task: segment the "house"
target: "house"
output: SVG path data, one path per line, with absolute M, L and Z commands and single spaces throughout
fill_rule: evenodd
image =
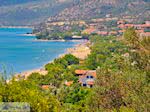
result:
M 91 34 L 95 32 L 93 31 L 97 30 L 93 27 L 89 27 L 91 28 L 88 28 L 84 30 L 83 30 L 82 34 Z
M 118 25 L 123 24 L 125 24 L 125 21 L 124 20 L 121 20 L 117 21 L 117 23 Z
M 97 33 L 98 35 L 107 36 L 108 34 L 108 32 L 106 31 L 98 31 Z
M 119 33 L 116 31 L 111 31 L 110 30 L 109 35 L 117 35 Z
M 73 83 L 73 81 L 65 81 L 65 85 L 67 86 L 71 86 Z
M 81 85 L 82 86 L 91 88 L 92 87 L 93 87 L 96 76 L 96 70 L 76 70 L 75 72 L 78 77 L 79 75 L 79 80 L 78 80 Z
M 41 88 L 44 90 L 49 90 L 50 86 L 51 85 L 41 85 Z

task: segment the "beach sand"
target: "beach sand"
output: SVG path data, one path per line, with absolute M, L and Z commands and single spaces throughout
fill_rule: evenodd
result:
M 89 55 L 91 51 L 88 45 L 88 42 L 84 42 L 86 43 L 82 43 L 77 45 L 73 48 L 70 48 L 66 51 L 69 53 L 82 60 L 86 59 L 88 55 Z

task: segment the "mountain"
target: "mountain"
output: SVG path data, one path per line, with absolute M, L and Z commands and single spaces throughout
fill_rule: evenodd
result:
M 71 20 L 88 19 L 100 17 L 104 17 L 108 14 L 110 14 L 114 16 L 130 15 L 133 16 L 141 16 L 143 19 L 144 17 L 146 18 L 150 16 L 150 0 L 80 0 L 74 4 L 70 7 L 68 7 L 62 11 L 57 15 L 53 17 L 51 17 L 51 19 L 56 20 Z
M 0 0 L 0 25 L 30 25 L 37 24 L 41 22 L 46 20 L 48 17 L 53 16 L 57 14 L 61 11 L 67 7 L 71 4 L 73 0 Z
M 0 25 L 33 25 L 38 24 L 45 21 L 49 18 L 49 20 L 55 21 L 58 20 L 78 20 L 82 19 L 87 20 L 93 18 L 99 18 L 104 17 L 109 14 L 113 16 L 117 16 L 119 17 L 125 15 L 130 16 L 138 16 L 138 18 L 142 19 L 149 18 L 150 16 L 150 0 L 0 0 Z
M 35 1 L 41 1 L 39 0 L 0 0 L 0 6 L 4 6 L 13 5 L 25 3 Z

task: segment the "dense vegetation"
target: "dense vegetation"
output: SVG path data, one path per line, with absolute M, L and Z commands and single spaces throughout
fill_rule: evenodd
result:
M 71 31 L 67 31 L 61 32 L 60 31 L 56 32 L 49 32 L 44 30 L 44 31 L 39 32 L 36 36 L 37 39 L 48 40 L 72 40 L 73 38 L 71 37 L 75 35 L 76 36 L 82 36 L 82 39 L 88 39 L 89 35 L 84 34 L 86 35 L 81 34 L 81 31 L 73 31 L 75 30 Z M 73 32 L 75 33 L 72 33 Z
M 88 66 L 91 68 L 99 67 L 97 70 L 97 80 L 89 99 L 89 106 L 91 110 L 91 111 L 95 112 L 100 111 L 112 111 L 131 112 L 148 112 L 150 108 L 149 101 L 150 93 L 149 89 L 150 85 L 149 81 L 150 77 L 149 76 L 150 72 L 149 74 L 150 67 L 149 69 L 150 61 L 149 63 L 150 57 L 150 39 L 146 37 L 142 38 L 139 38 L 139 37 L 134 30 L 135 29 L 130 28 L 124 33 L 124 37 L 121 41 L 117 41 L 113 39 L 109 40 L 110 38 L 101 39 L 97 37 L 96 40 L 94 38 L 95 43 L 93 47 L 93 52 L 92 52 L 90 60 L 88 58 L 88 62 L 93 63 L 88 65 L 95 65 L 93 66 Z M 96 59 L 96 62 L 91 60 Z
M 150 86 L 150 77 L 149 73 L 150 69 L 150 38 L 145 37 L 141 38 L 135 33 L 134 29 L 130 28 L 125 32 L 123 37 L 118 38 L 110 36 L 108 37 L 102 37 L 95 35 L 90 37 L 91 44 L 91 48 L 92 52 L 84 62 L 85 63 L 79 64 L 80 60 L 73 56 L 69 54 L 61 58 L 55 59 L 53 63 L 50 63 L 45 66 L 46 70 L 48 70 L 48 74 L 44 76 L 38 73 L 34 73 L 29 76 L 27 80 L 20 79 L 19 81 L 12 80 L 11 83 L 6 83 L 3 77 L 0 84 L 0 101 L 5 102 L 29 102 L 31 105 L 31 110 L 34 112 L 92 112 L 149 112 L 150 110 L 150 106 L 149 102 L 150 92 L 149 88 Z M 97 77 L 93 88 L 89 88 L 81 87 L 78 83 L 78 77 L 76 77 L 74 71 L 77 69 L 97 69 Z M 65 81 L 73 81 L 73 84 L 69 87 L 65 85 Z M 49 85 L 49 89 L 41 89 L 42 85 Z

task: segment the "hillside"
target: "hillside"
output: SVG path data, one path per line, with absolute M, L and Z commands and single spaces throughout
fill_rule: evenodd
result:
M 30 25 L 37 24 L 47 19 L 48 17 L 53 16 L 57 14 L 65 8 L 69 6 L 72 1 L 73 0 L 12 0 L 0 0 L 0 25 Z
M 60 13 L 54 17 L 51 17 L 52 20 L 71 20 L 88 19 L 100 17 L 104 17 L 108 14 L 110 14 L 114 16 L 130 15 L 139 16 L 139 19 L 142 14 L 142 18 L 146 17 L 145 18 L 150 16 L 150 0 L 80 0 L 74 4 L 72 6 L 67 8 Z
M 99 18 L 104 17 L 109 14 L 113 16 L 117 16 L 119 17 L 125 15 L 130 16 L 138 16 L 139 19 L 144 19 L 149 17 L 150 15 L 150 0 L 12 0 L 14 1 L 8 0 L 0 0 L 0 25 L 33 25 L 38 24 L 48 19 L 53 21 L 60 20 L 78 20 L 82 19 L 86 20 L 95 18 Z

